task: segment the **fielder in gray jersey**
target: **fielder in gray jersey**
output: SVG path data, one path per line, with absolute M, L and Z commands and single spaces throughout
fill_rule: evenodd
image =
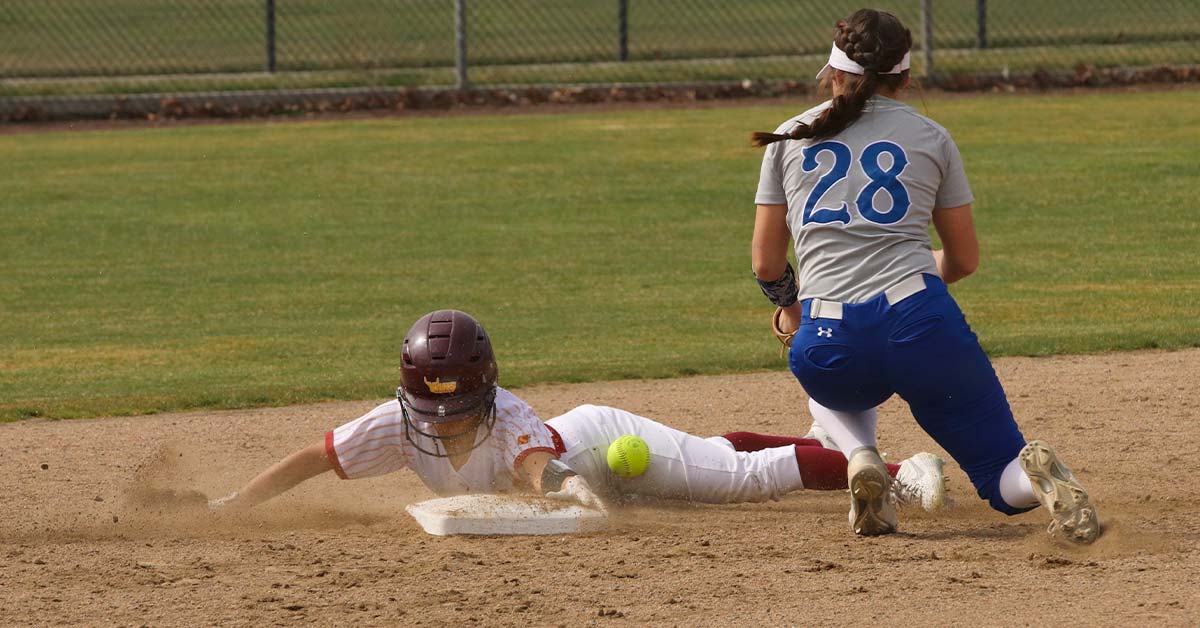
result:
M 852 303 L 866 301 L 908 277 L 923 273 L 938 274 L 928 232 L 933 208 L 952 208 L 970 204 L 974 200 L 957 147 L 944 127 L 923 116 L 904 103 L 876 94 L 867 100 L 861 119 L 827 142 L 777 142 L 766 146 L 755 203 L 761 205 L 786 204 L 788 228 L 795 238 L 800 299 L 818 297 Z M 849 163 L 844 176 L 839 176 L 839 157 L 863 155 L 867 148 L 883 139 L 901 148 L 903 166 L 897 167 L 897 154 L 879 152 L 879 168 L 884 172 L 895 169 L 903 180 L 908 204 L 898 203 L 883 185 L 870 190 L 869 206 L 889 220 L 883 223 L 864 219 L 854 220 L 861 192 L 872 184 L 861 164 Z M 782 124 L 775 133 L 788 134 L 800 124 L 810 124 L 832 104 L 830 100 Z
M 1018 514 L 1043 504 L 1052 514 L 1050 531 L 1076 543 L 1092 543 L 1101 531 L 1097 512 L 1088 494 L 1050 446 L 1040 441 L 1026 442 L 1013 418 L 1005 393 L 980 345 L 946 286 L 974 272 L 979 259 L 971 208 L 973 198 L 958 150 L 945 129 L 894 99 L 908 83 L 911 34 L 892 14 L 865 8 L 838 22 L 829 62 L 819 75 L 832 89 L 833 99 L 784 123 L 773 133 L 753 133 L 754 144 L 767 147 L 761 166 L 752 249 L 754 272 L 764 293 L 778 308 L 773 319 L 777 335 L 790 344 L 789 366 L 810 397 L 814 417 L 848 458 L 852 531 L 866 536 L 895 532 L 897 514 L 888 499 L 890 481 L 876 447 L 874 408 L 897 393 L 908 403 L 919 425 L 960 464 L 982 497 L 1001 513 Z M 932 222 L 944 247 L 933 251 L 928 230 Z M 798 272 L 787 262 L 788 242 L 794 242 Z

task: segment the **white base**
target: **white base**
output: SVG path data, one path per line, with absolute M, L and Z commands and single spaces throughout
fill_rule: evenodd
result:
M 564 534 L 597 531 L 606 525 L 607 514 L 574 503 L 537 497 L 482 494 L 473 494 L 434 499 L 408 505 L 406 509 L 427 533 L 434 535 L 533 535 Z

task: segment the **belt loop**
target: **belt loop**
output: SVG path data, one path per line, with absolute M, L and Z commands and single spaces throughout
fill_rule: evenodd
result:
M 821 304 L 822 302 L 820 298 L 813 297 L 810 302 L 809 313 L 810 319 L 815 319 L 819 318 L 819 314 L 821 309 Z

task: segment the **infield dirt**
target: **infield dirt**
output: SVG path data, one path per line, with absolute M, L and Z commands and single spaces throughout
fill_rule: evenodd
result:
M 267 625 L 687 625 L 1147 625 L 1196 626 L 1200 619 L 1200 515 L 1194 491 L 1199 484 L 1200 349 L 1066 357 L 1001 359 L 995 363 L 1025 435 L 1053 443 L 1096 499 L 1106 530 L 1095 546 L 1070 548 L 1048 539 L 1042 511 L 1004 518 L 978 500 L 958 466 L 947 465 L 956 507 L 937 514 L 902 511 L 900 534 L 858 539 L 848 532 L 844 491 L 794 493 L 777 502 L 723 506 L 636 503 L 616 509 L 611 527 L 602 533 L 554 537 L 429 537 L 404 512 L 404 505 L 433 496 L 409 473 L 349 482 L 323 476 L 240 518 L 214 518 L 205 512 L 199 492 L 214 496 L 230 491 L 273 462 L 377 404 L 378 400 L 298 407 L 61 422 L 39 421 L 0 425 L 4 446 L 0 518 L 0 625 L 262 626 Z M 704 436 L 735 430 L 799 434 L 809 427 L 804 396 L 787 372 L 524 388 L 518 392 L 546 419 L 584 402 L 617 406 Z M 901 401 L 893 398 L 881 409 L 880 442 L 894 462 L 922 449 L 945 455 L 915 424 Z

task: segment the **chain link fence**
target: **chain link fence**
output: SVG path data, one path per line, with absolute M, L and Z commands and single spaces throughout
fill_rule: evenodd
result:
M 61 110 L 134 99 L 159 100 L 201 93 L 208 99 L 239 94 L 387 93 L 439 88 L 589 85 L 652 86 L 794 81 L 807 84 L 826 58 L 834 22 L 861 6 L 859 2 L 775 0 L 223 0 L 5 0 L 0 5 L 0 116 L 22 108 Z M 914 72 L 928 83 L 967 85 L 981 76 L 1010 77 L 1052 72 L 1082 73 L 1164 67 L 1193 68 L 1200 63 L 1200 1 L 1034 0 L 904 0 L 876 5 L 899 16 L 915 34 Z M 1178 76 L 1194 80 L 1189 69 Z

